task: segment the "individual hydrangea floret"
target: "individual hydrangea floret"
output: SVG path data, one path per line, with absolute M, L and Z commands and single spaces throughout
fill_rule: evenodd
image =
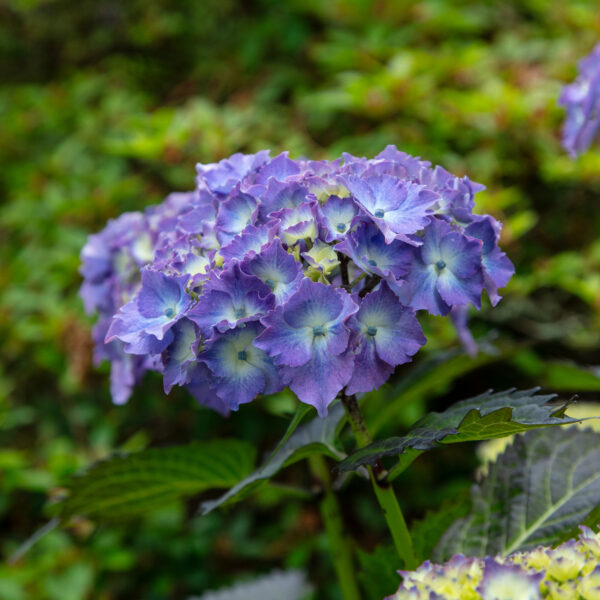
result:
M 562 132 L 562 142 L 565 149 L 574 157 L 588 149 L 591 144 L 600 140 L 600 43 L 598 43 L 589 55 L 580 60 L 578 77 L 574 82 L 564 87 L 558 103 L 564 107 L 567 113 Z
M 97 360 L 111 360 L 111 389 L 115 402 L 124 403 L 147 369 L 162 373 L 165 391 L 183 385 L 199 402 L 224 414 L 259 396 L 289 386 L 301 401 L 314 405 L 322 417 L 340 392 L 361 393 L 376 389 L 391 376 L 396 366 L 408 361 L 426 341 L 416 319 L 417 311 L 461 316 L 454 321 L 466 332 L 466 308 L 480 305 L 481 292 L 485 289 L 494 305 L 500 298 L 498 291 L 512 275 L 512 265 L 498 247 L 500 226 L 492 217 L 473 215 L 474 195 L 484 187 L 390 146 L 372 160 L 347 154 L 333 161 L 294 160 L 284 153 L 271 159 L 266 151 L 250 155 L 236 154 L 215 164 L 199 165 L 196 190 L 168 195 L 164 202 L 141 213 L 127 213 L 90 238 L 82 252 L 82 296 L 88 310 L 99 314 L 93 333 Z
M 426 561 L 414 571 L 400 571 L 403 580 L 397 592 L 386 600 L 462 600 L 466 598 L 470 600 L 596 600 L 600 598 L 600 533 L 595 533 L 589 528 L 582 526 L 580 536 L 555 548 L 540 546 L 528 551 L 518 552 L 506 557 L 467 558 L 459 553 L 443 564 L 436 564 Z

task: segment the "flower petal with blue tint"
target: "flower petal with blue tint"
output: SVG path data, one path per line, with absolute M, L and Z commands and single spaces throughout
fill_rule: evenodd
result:
M 283 388 L 278 372 L 272 361 L 265 352 L 251 344 L 263 327 L 256 323 L 250 323 L 245 326 L 229 331 L 215 340 L 210 347 L 199 355 L 198 359 L 206 364 L 214 376 L 213 386 L 218 396 L 225 401 L 232 410 L 236 410 L 240 404 L 249 402 L 262 393 L 270 394 Z
M 316 216 L 316 202 L 306 202 L 293 209 L 284 209 L 280 211 L 274 212 L 271 216 L 279 221 L 279 236 L 284 243 L 289 246 L 293 246 L 299 242 L 305 240 L 314 240 L 318 235 L 318 228 Z
M 174 385 L 183 385 L 188 382 L 191 376 L 190 372 L 195 363 L 199 345 L 201 340 L 199 332 L 194 323 L 188 319 L 184 318 L 175 324 L 172 330 L 174 338 L 170 345 L 162 353 L 164 391 L 168 394 Z
M 304 278 L 298 290 L 283 307 L 278 307 L 274 312 L 261 320 L 267 329 L 254 341 L 256 346 L 266 351 L 278 364 L 293 367 L 301 366 L 310 360 L 315 344 L 323 342 L 329 354 L 333 357 L 344 352 L 348 346 L 350 330 L 345 324 L 349 317 L 359 309 L 350 296 L 343 290 L 333 288 Z
M 258 255 L 247 258 L 241 265 L 243 271 L 260 279 L 274 294 L 277 304 L 281 304 L 297 290 L 303 278 L 301 264 L 284 250 L 279 240 L 273 240 L 269 245 L 264 247 Z
M 127 352 L 135 354 L 153 354 L 160 353 L 172 339 L 172 335 L 169 330 L 187 312 L 193 301 L 186 291 L 186 286 L 189 279 L 189 275 L 168 277 L 162 273 L 145 268 L 142 272 L 142 287 L 138 294 L 115 315 L 106 337 L 106 344 L 117 338 L 125 343 L 125 348 Z
M 318 339 L 312 343 L 312 351 L 310 359 L 303 365 L 296 367 L 285 366 L 281 368 L 281 376 L 284 383 L 298 396 L 299 400 L 315 407 L 320 417 L 327 416 L 327 408 L 351 378 L 354 361 L 354 354 L 349 350 L 338 355 L 330 354 L 326 339 Z
M 276 226 L 263 225 L 258 227 L 253 226 L 249 226 L 244 229 L 241 234 L 237 235 L 226 245 L 219 250 L 219 254 L 225 259 L 225 264 L 233 260 L 241 261 L 257 254 L 274 238 Z
M 293 181 L 284 183 L 275 179 L 270 179 L 266 187 L 262 186 L 256 186 L 247 191 L 260 199 L 258 210 L 258 218 L 260 223 L 266 223 L 270 214 L 286 209 L 293 209 L 309 201 L 309 192 L 306 186 L 302 183 Z
M 573 158 L 586 150 L 595 141 L 600 141 L 600 43 L 598 43 L 589 55 L 580 60 L 578 77 L 572 84 L 565 86 L 558 103 L 566 108 L 567 114 L 563 127 L 562 136 L 563 145 Z
M 186 388 L 195 399 L 202 405 L 212 409 L 218 412 L 225 417 L 230 415 L 230 409 L 227 403 L 218 396 L 214 387 L 214 378 L 212 374 L 204 363 L 196 363 L 191 375 L 190 381 L 186 384 Z
M 496 220 L 489 216 L 479 217 L 479 218 L 465 229 L 465 233 L 470 236 L 480 239 L 483 243 L 482 248 L 482 260 L 484 276 L 484 285 L 493 306 L 497 304 L 501 298 L 497 290 L 506 285 L 516 270 L 513 265 L 504 252 L 499 249 L 498 244 L 500 226 Z
M 298 174 L 301 170 L 296 161 L 292 160 L 288 158 L 288 152 L 283 152 L 260 168 L 256 176 L 255 180 L 257 184 L 266 184 L 271 178 L 279 181 L 285 181 L 287 178 Z
M 391 285 L 395 284 L 397 279 L 401 278 L 409 272 L 411 261 L 411 248 L 404 243 L 394 240 L 388 244 L 380 230 L 371 223 L 363 223 L 343 241 L 336 245 L 336 250 L 348 256 L 359 267 L 366 273 L 377 275 L 389 281 Z
M 243 178 L 256 171 L 269 160 L 269 151 L 265 150 L 254 154 L 247 155 L 238 153 L 217 163 L 207 164 L 197 164 L 196 169 L 198 176 L 198 186 L 206 185 L 213 192 L 221 194 L 228 194 Z
M 353 226 L 358 214 L 358 206 L 349 198 L 342 198 L 334 195 L 329 197 L 325 204 L 318 207 L 318 213 L 321 235 L 326 242 L 344 239 Z
M 251 196 L 238 191 L 229 197 L 227 200 L 220 204 L 216 222 L 217 237 L 222 245 L 228 243 L 235 235 L 239 234 L 247 227 L 254 224 L 256 215 L 256 211 L 257 201 Z
M 269 312 L 274 307 L 275 299 L 269 288 L 256 277 L 242 272 L 237 262 L 232 267 L 225 270 L 219 275 L 212 273 L 197 303 L 189 312 L 187 316 L 196 323 L 207 336 L 211 335 L 212 328 L 216 327 L 218 331 L 223 332 L 242 323 L 258 319 Z
M 412 310 L 399 304 L 397 297 L 386 282 L 382 282 L 377 290 L 368 294 L 360 301 L 359 310 L 349 323 L 354 331 L 354 343 L 357 348 L 357 354 L 353 376 L 347 393 L 367 392 L 380 386 L 390 375 L 394 367 L 410 361 L 412 357 L 426 342 L 420 326 Z
M 357 202 L 368 212 L 374 222 L 384 234 L 387 244 L 396 239 L 415 245 L 415 240 L 407 236 L 417 232 L 427 226 L 430 220 L 428 215 L 433 214 L 432 206 L 438 201 L 439 197 L 437 193 L 427 190 L 424 186 L 405 181 L 388 175 L 384 175 L 377 177 L 360 178 L 353 176 L 347 176 L 342 179 L 352 193 Z

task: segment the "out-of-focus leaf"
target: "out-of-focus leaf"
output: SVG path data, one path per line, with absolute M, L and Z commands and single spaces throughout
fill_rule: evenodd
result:
M 549 403 L 556 395 L 535 395 L 539 388 L 523 391 L 508 390 L 496 393 L 487 392 L 476 397 L 456 403 L 447 410 L 440 413 L 432 412 L 418 422 L 403 437 L 394 437 L 377 441 L 357 451 L 337 466 L 342 471 L 355 470 L 361 466 L 368 464 L 372 465 L 383 456 L 401 455 L 409 448 L 419 451 L 429 450 L 442 443 L 446 444 L 470 441 L 478 441 L 506 436 L 526 431 L 533 428 L 570 423 L 578 421 L 565 415 L 567 405 L 557 406 Z
M 423 518 L 423 519 L 413 522 L 411 529 L 411 537 L 413 541 L 415 552 L 419 561 L 422 562 L 427 559 L 431 558 L 434 549 L 442 536 L 455 521 L 460 518 L 465 516 L 469 511 L 470 505 L 470 501 L 467 493 L 461 493 L 458 497 L 451 500 L 445 500 L 437 510 L 428 511 Z
M 542 544 L 551 544 L 559 540 L 563 534 L 585 520 L 600 503 L 600 434 L 588 429 L 574 433 L 572 429 L 553 428 L 545 430 L 532 431 L 516 438 L 514 444 L 508 448 L 490 468 L 488 475 L 481 485 L 474 486 L 471 496 L 472 510 L 467 516 L 454 522 L 444 534 L 434 552 L 435 560 L 443 561 L 453 554 L 461 552 L 470 556 L 505 555 Z
M 223 439 L 181 446 L 146 450 L 131 454 L 115 455 L 92 466 L 85 473 L 73 477 L 68 486 L 69 495 L 58 507 L 58 515 L 64 519 L 78 514 L 97 520 L 110 520 L 131 517 L 179 498 L 195 494 L 208 489 L 231 487 L 251 471 L 255 460 L 255 448 L 247 442 Z
M 295 432 L 273 453 L 261 467 L 245 478 L 216 500 L 204 502 L 202 506 L 203 514 L 207 514 L 219 506 L 236 502 L 247 496 L 260 485 L 278 473 L 281 469 L 315 453 L 324 454 L 338 460 L 346 456 L 335 447 L 334 443 L 338 429 L 345 415 L 343 407 L 339 402 L 330 408 L 328 416 L 324 418 L 317 417 L 307 424 L 297 428 Z

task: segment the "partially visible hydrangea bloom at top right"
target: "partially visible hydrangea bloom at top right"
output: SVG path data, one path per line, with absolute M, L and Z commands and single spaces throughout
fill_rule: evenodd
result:
M 588 149 L 592 143 L 600 141 L 600 43 L 598 43 L 589 55 L 582 59 L 579 63 L 579 73 L 577 79 L 572 83 L 564 87 L 558 103 L 566 108 L 567 114 L 563 127 L 562 141 L 563 145 L 573 158 Z

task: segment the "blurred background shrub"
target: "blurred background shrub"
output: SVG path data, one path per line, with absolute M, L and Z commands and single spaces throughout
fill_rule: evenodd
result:
M 5 0 L 0 6 L 0 352 L 0 548 L 5 559 L 48 518 L 48 504 L 71 473 L 117 449 L 134 449 L 224 435 L 255 441 L 266 452 L 284 431 L 294 402 L 286 395 L 247 406 L 226 421 L 200 408 L 181 389 L 164 398 L 159 380 L 150 376 L 125 408 L 111 406 L 106 369 L 91 366 L 90 322 L 77 297 L 79 252 L 88 234 L 100 230 L 108 219 L 159 201 L 170 191 L 193 188 L 195 162 L 213 162 L 234 152 L 267 149 L 330 159 L 344 151 L 371 156 L 390 143 L 486 185 L 478 209 L 504 220 L 503 245 L 518 269 L 498 309 L 473 314 L 472 325 L 483 351 L 475 361 L 461 355 L 453 329 L 435 317 L 423 323 L 430 342 L 418 368 L 428 375 L 424 380 L 408 368 L 397 369 L 397 385 L 375 394 L 367 415 L 374 432 L 397 432 L 424 413 L 487 389 L 538 384 L 567 396 L 575 392 L 593 402 L 600 387 L 600 174 L 600 152 L 595 150 L 572 162 L 558 144 L 562 112 L 556 104 L 561 85 L 575 78 L 576 63 L 600 37 L 600 17 L 597 1 L 493 0 L 285 0 L 152 0 Z M 230 583 L 238 577 L 283 568 L 306 568 L 321 598 L 336 599 L 316 502 L 309 497 L 272 488 L 227 514 L 196 517 L 198 498 L 154 512 L 133 523 L 97 528 L 85 521 L 46 534 L 23 559 L 0 566 L 0 598 L 52 600 L 182 598 Z M 401 481 L 412 493 L 403 498 L 409 515 L 419 518 L 430 505 L 467 489 L 476 460 L 472 448 L 455 449 L 433 459 L 424 457 Z M 371 491 L 351 483 L 344 493 L 345 519 L 365 549 L 386 540 L 384 524 L 373 519 Z M 285 484 L 310 487 L 310 478 L 300 464 L 284 474 Z M 377 557 L 363 554 L 363 582 L 377 576 Z M 388 402 L 390 393 L 403 395 L 401 404 Z M 371 589 L 375 599 L 397 587 L 389 589 Z

